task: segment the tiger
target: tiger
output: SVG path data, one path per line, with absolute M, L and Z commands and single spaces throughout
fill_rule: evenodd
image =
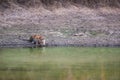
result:
M 30 42 L 36 45 L 45 46 L 45 38 L 41 35 L 32 35 L 29 40 Z

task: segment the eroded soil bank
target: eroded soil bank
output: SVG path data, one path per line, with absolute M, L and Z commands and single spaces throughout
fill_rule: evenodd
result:
M 40 34 L 44 36 L 46 40 L 46 46 L 120 46 L 120 9 L 112 8 L 106 8 L 92 9 L 84 7 L 80 8 L 73 6 L 69 7 L 71 8 L 61 8 L 53 10 L 47 10 L 43 8 L 33 8 L 25 9 L 16 7 L 18 8 L 12 10 L 8 9 L 3 12 L 0 12 L 0 47 L 30 47 L 34 46 L 33 44 L 27 41 L 31 35 L 36 34 Z

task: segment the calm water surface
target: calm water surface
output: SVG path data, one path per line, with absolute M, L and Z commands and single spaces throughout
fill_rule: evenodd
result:
M 90 48 L 72 47 L 54 47 L 56 48 L 51 47 L 53 48 L 0 48 L 0 80 L 120 80 L 120 48 Z

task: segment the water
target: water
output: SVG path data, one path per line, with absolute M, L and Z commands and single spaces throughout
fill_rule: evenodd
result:
M 120 80 L 120 48 L 90 48 L 72 47 L 55 47 L 50 48 L 1 48 L 0 51 L 0 80 Z

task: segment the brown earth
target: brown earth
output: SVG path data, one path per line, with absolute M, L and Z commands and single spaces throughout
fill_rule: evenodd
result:
M 78 7 L 72 6 L 68 8 L 61 8 L 52 10 L 48 10 L 41 7 L 42 8 L 25 8 L 17 7 L 13 9 L 6 9 L 3 13 L 1 10 L 0 15 L 0 47 L 30 47 L 34 46 L 33 44 L 27 41 L 31 35 L 36 34 L 40 34 L 44 36 L 45 36 L 46 42 L 46 46 L 120 46 L 120 9 L 114 8 L 105 7 L 103 8 L 92 9 L 84 7 Z

